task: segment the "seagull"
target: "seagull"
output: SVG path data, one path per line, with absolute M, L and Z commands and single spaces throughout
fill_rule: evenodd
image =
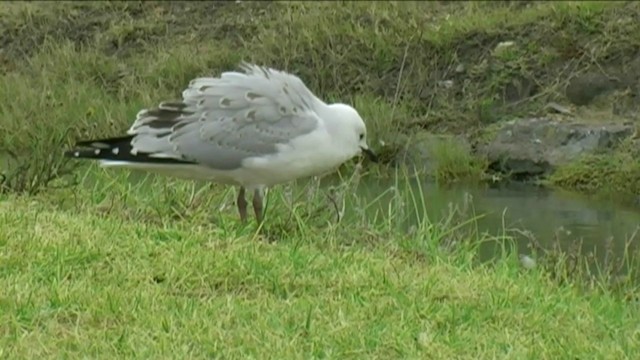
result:
M 260 224 L 263 220 L 263 198 L 265 189 L 301 178 L 322 175 L 337 169 L 340 165 L 357 156 L 364 155 L 373 162 L 378 162 L 377 155 L 368 147 L 366 125 L 356 109 L 345 103 L 327 104 L 311 92 L 299 77 L 287 72 L 242 61 L 237 71 L 224 71 L 217 77 L 199 77 L 192 79 L 182 94 L 182 101 L 164 101 L 157 106 L 140 110 L 128 131 L 121 136 L 79 141 L 64 153 L 65 157 L 98 161 L 101 167 L 135 169 L 184 179 L 201 180 L 239 187 L 236 203 L 241 221 L 247 221 L 246 192 L 253 192 L 252 204 L 256 220 Z

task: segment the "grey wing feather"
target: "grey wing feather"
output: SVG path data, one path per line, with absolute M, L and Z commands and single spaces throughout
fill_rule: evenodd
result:
M 133 135 L 132 146 L 135 151 L 151 153 L 153 157 L 166 157 L 194 161 L 217 169 L 228 170 L 240 167 L 243 160 L 248 157 L 272 154 L 277 151 L 276 145 L 286 143 L 294 138 L 312 132 L 319 124 L 319 119 L 315 112 L 316 107 L 323 104 L 296 76 L 283 72 L 250 64 L 242 63 L 243 72 L 226 72 L 215 78 L 197 78 L 191 81 L 188 88 L 184 90 L 182 102 L 160 104 L 157 108 L 140 112 L 128 133 Z

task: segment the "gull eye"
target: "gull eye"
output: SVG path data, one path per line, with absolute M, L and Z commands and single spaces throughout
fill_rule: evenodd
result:
M 364 133 L 361 133 L 359 136 L 359 140 L 363 140 L 364 138 Z

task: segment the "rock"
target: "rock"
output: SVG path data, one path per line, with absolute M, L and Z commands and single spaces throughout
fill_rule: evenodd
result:
M 550 102 L 543 108 L 546 110 L 566 115 L 572 115 L 572 113 L 570 109 L 566 107 L 554 102 Z
M 452 80 L 445 80 L 437 82 L 438 86 L 442 87 L 446 89 L 451 89 L 449 88 L 453 87 L 454 83 Z
M 536 262 L 534 259 L 529 256 L 524 254 L 520 254 L 519 257 L 520 263 L 522 267 L 528 270 L 530 270 L 536 267 Z
M 499 56 L 500 55 L 507 49 L 512 47 L 516 44 L 515 43 L 514 41 L 504 41 L 497 44 L 497 45 L 494 50 L 494 54 Z
M 586 73 L 572 78 L 565 89 L 565 95 L 570 102 L 576 105 L 582 106 L 590 104 L 598 96 L 603 95 L 620 87 L 620 82 L 618 79 L 608 77 L 602 74 L 594 73 Z
M 574 160 L 584 153 L 601 151 L 613 148 L 622 140 L 631 136 L 634 132 L 633 124 L 609 123 L 592 124 L 571 120 L 558 120 L 547 118 L 531 118 L 510 121 L 499 128 L 494 138 L 486 143 L 477 145 L 477 152 L 487 158 L 490 168 L 496 171 L 510 174 L 517 178 L 526 178 L 549 174 L 559 165 L 565 164 Z

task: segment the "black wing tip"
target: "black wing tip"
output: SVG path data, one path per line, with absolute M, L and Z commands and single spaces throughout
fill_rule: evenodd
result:
M 131 141 L 134 135 L 132 135 L 118 137 L 89 140 L 82 140 L 77 142 L 73 148 L 64 152 L 63 156 L 69 158 L 81 159 L 121 161 L 135 163 L 177 164 L 195 164 L 187 160 L 168 158 L 152 157 L 151 154 L 138 152 L 132 153 Z
M 134 135 L 127 135 L 123 136 L 119 136 L 107 138 L 94 139 L 86 140 L 81 140 L 77 141 L 74 145 L 76 147 L 101 148 L 108 148 L 116 146 L 121 146 L 124 144 L 130 145 L 130 144 L 133 139 Z
M 131 149 L 130 144 L 133 136 L 120 136 L 118 137 L 84 140 L 80 140 L 75 143 L 73 148 L 64 152 L 64 156 L 71 158 L 94 159 L 107 159 L 119 155 L 119 149 L 124 145 L 130 149 Z
M 106 158 L 99 153 L 97 154 L 94 152 L 96 151 L 102 152 L 103 151 L 98 149 L 94 150 L 90 150 L 77 148 L 73 148 L 64 152 L 63 156 L 67 158 L 86 159 L 94 159 L 99 160 Z

